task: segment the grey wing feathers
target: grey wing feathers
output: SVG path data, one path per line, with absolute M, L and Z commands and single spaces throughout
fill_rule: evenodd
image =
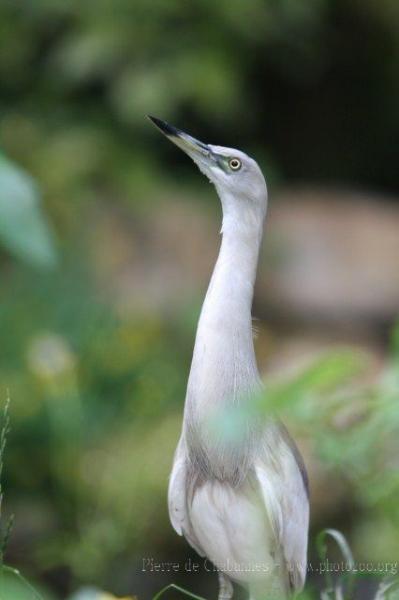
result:
M 282 547 L 288 570 L 290 583 L 293 590 L 298 591 L 302 588 L 305 582 L 307 563 L 307 549 L 309 514 L 309 502 L 301 475 L 298 468 L 297 477 L 293 476 L 291 484 L 287 483 L 287 492 L 283 500 L 283 516 L 284 521 Z
M 204 554 L 197 541 L 190 522 L 187 503 L 188 493 L 187 468 L 187 464 L 182 441 L 181 439 L 176 450 L 174 461 L 169 483 L 168 494 L 168 502 L 169 514 L 172 525 L 175 530 L 179 535 L 183 535 L 194 549 L 203 557 Z
M 276 541 L 281 549 L 284 559 L 290 586 L 293 591 L 299 591 L 303 587 L 306 575 L 307 559 L 307 546 L 309 515 L 309 503 L 306 479 L 302 464 L 297 463 L 297 455 L 283 435 L 280 439 L 278 451 L 278 471 L 262 460 L 257 461 L 255 469 L 266 511 L 275 534 Z

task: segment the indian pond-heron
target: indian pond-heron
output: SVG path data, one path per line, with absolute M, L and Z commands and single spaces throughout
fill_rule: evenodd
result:
M 240 435 L 227 436 L 223 424 L 224 417 L 237 407 L 247 406 L 262 388 L 254 351 L 251 313 L 253 292 L 267 203 L 267 189 L 264 177 L 256 162 L 241 151 L 203 143 L 163 121 L 150 117 L 164 134 L 194 160 L 200 169 L 215 186 L 222 205 L 222 240 L 219 253 L 199 319 L 185 402 L 182 432 L 175 455 L 169 486 L 168 499 L 171 522 L 178 534 L 183 535 L 199 554 L 211 560 L 219 571 L 219 600 L 229 600 L 233 594 L 232 582 L 237 582 L 249 588 L 250 598 L 266 600 L 289 597 L 303 587 L 305 581 L 309 515 L 308 485 L 306 471 L 298 449 L 282 424 L 272 417 L 254 418 L 251 410 L 241 412 Z

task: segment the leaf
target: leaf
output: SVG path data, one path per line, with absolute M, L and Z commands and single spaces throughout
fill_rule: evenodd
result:
M 178 591 L 184 595 L 195 600 L 205 600 L 203 597 L 196 595 L 181 587 L 174 584 L 170 584 L 162 589 L 154 596 L 152 600 L 158 600 L 163 596 L 165 592 L 171 589 Z
M 325 354 L 316 359 L 307 367 L 292 377 L 270 385 L 258 398 L 257 406 L 260 411 L 269 411 L 274 409 L 291 408 L 302 402 L 311 394 L 319 395 L 336 391 L 344 384 L 363 371 L 366 365 L 365 360 L 350 351 L 333 351 Z
M 0 155 L 0 239 L 9 251 L 23 260 L 37 267 L 46 268 L 51 268 L 56 265 L 57 259 L 54 241 L 54 236 L 40 205 L 40 195 L 34 180 L 27 174 L 3 156 Z
M 8 566 L 2 566 L 0 570 L 0 596 L 1 600 L 43 600 L 42 596 L 38 593 L 28 581 L 21 575 L 19 571 Z

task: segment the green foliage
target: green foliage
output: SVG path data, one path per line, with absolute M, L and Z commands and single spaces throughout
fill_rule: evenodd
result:
M 7 153 L 16 158 L 43 182 L 46 199 L 58 216 L 75 213 L 77 198 L 87 200 L 93 183 L 108 186 L 120 197 L 140 203 L 151 182 L 153 156 L 163 153 L 152 139 L 144 115 L 149 112 L 191 126 L 198 135 L 202 130 L 210 141 L 241 144 L 265 158 L 266 165 L 286 177 L 308 176 L 345 178 L 355 182 L 360 177 L 396 189 L 396 160 L 387 147 L 397 134 L 398 91 L 395 76 L 399 59 L 397 13 L 392 0 L 355 2 L 349 6 L 336 0 L 313 0 L 309 2 L 241 0 L 215 2 L 207 0 L 156 2 L 121 0 L 86 3 L 40 1 L 27 4 L 0 2 L 0 16 L 2 24 L 0 75 L 4 85 L 2 133 Z M 352 108 L 350 128 L 345 117 Z M 350 162 L 342 148 L 352 153 Z M 366 151 L 373 146 L 372 156 Z
M 345 561 L 346 568 L 349 570 L 345 573 L 348 583 L 346 587 L 347 597 L 351 599 L 352 595 L 354 582 L 354 574 L 355 562 L 350 548 L 344 536 L 338 531 L 331 529 L 326 529 L 319 533 L 316 541 L 319 558 L 325 563 L 327 560 L 327 537 L 330 536 L 337 544 Z M 336 598 L 343 597 L 343 577 L 342 574 L 337 584 L 334 584 L 331 573 L 327 571 L 325 576 L 327 588 L 325 592 L 326 600 L 329 596 L 330 591 L 335 592 Z
M 393 533 L 399 524 L 395 500 L 399 492 L 399 480 L 396 470 L 390 467 L 391 457 L 396 456 L 399 450 L 397 399 L 399 395 L 399 373 L 396 362 L 392 362 L 374 383 L 363 383 L 369 365 L 357 355 L 345 353 L 338 355 L 334 353 L 323 357 L 292 379 L 278 383 L 265 393 L 259 404 L 261 410 L 270 408 L 274 410 L 278 407 L 283 418 L 295 421 L 299 430 L 311 432 L 315 452 L 327 466 L 336 468 L 353 487 L 358 505 L 392 521 Z
M 339 577 L 334 581 L 330 572 L 326 569 L 325 578 L 325 588 L 321 593 L 320 600 L 351 600 L 357 596 L 356 589 L 361 580 L 365 575 L 358 572 L 357 567 L 350 548 L 347 541 L 341 532 L 333 529 L 327 529 L 320 532 L 316 539 L 319 557 L 325 564 L 328 562 L 327 549 L 327 538 L 329 537 L 333 539 L 337 545 L 344 560 L 345 567 Z M 374 578 L 379 582 L 372 600 L 396 600 L 399 583 L 398 578 L 381 578 L 380 573 L 369 573 L 365 576 Z M 358 593 L 362 593 L 360 588 Z

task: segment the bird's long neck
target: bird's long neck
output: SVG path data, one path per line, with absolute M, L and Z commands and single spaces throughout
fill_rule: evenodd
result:
M 198 326 L 186 402 L 190 419 L 201 419 L 212 407 L 225 406 L 229 403 L 235 403 L 258 385 L 259 379 L 253 344 L 251 311 L 256 273 L 263 228 L 263 215 L 250 207 L 242 214 L 235 214 L 234 210 L 226 209 L 222 198 L 224 212 L 221 247 L 203 306 Z

